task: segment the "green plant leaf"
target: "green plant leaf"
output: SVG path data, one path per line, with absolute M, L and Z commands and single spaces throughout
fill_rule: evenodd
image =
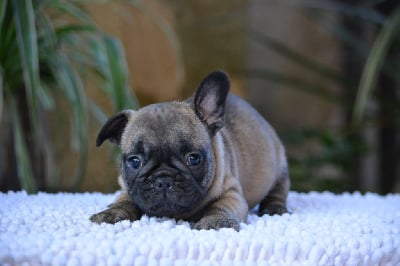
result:
M 18 177 L 20 181 L 22 188 L 29 193 L 33 193 L 37 192 L 37 188 L 35 180 L 33 175 L 32 164 L 31 159 L 30 161 L 28 150 L 24 138 L 24 133 L 21 126 L 20 117 L 14 98 L 10 98 L 10 107 L 12 118 L 13 123 L 14 145 L 16 157 L 18 162 L 17 167 Z
M 11 5 L 12 4 L 4 5 L 10 1 L 1 1 L 2 8 L 5 8 L 3 17 L 0 26 L 0 64 L 2 68 L 3 76 L 3 87 L 5 91 L 9 91 L 16 87 L 23 87 L 23 83 L 21 65 L 19 59 L 19 50 L 16 38 L 16 32 L 13 13 L 13 9 Z
M 35 23 L 37 24 L 36 29 L 37 27 L 38 50 L 47 50 L 47 49 L 55 47 L 56 42 L 57 42 L 52 23 L 50 19 L 46 13 L 43 9 L 39 9 L 35 11 Z
M 127 2 L 134 6 L 152 21 L 161 31 L 165 35 L 171 46 L 175 52 L 176 58 L 178 62 L 177 67 L 178 65 L 178 75 L 179 79 L 183 79 L 185 74 L 183 57 L 182 56 L 182 48 L 181 48 L 178 36 L 168 22 L 166 21 L 160 16 L 156 14 L 149 8 L 147 6 L 143 0 L 127 0 Z
M 323 13 L 313 12 L 309 18 L 313 19 L 314 23 L 318 23 L 322 27 L 334 34 L 340 40 L 345 44 L 350 47 L 351 47 L 355 54 L 359 56 L 366 57 L 369 51 L 369 47 L 365 40 L 361 38 L 355 34 L 347 27 L 341 23 L 334 20 L 328 20 L 322 19 L 324 15 Z
M 343 1 L 336 1 L 326 0 L 322 1 L 318 0 L 281 0 L 281 2 L 298 6 L 305 8 L 314 9 L 320 11 L 331 11 L 345 15 L 363 21 L 381 24 L 385 23 L 385 16 L 369 7 L 375 3 L 368 4 L 365 0 L 363 4 L 349 4 Z
M 56 32 L 57 39 L 61 40 L 64 36 L 68 36 L 70 34 L 91 33 L 95 33 L 96 32 L 96 28 L 92 25 L 86 24 L 67 24 L 69 25 L 65 25 L 57 27 Z
M 0 64 L 0 123 L 1 125 L 3 111 L 4 95 L 4 88 L 3 90 L 4 84 L 4 80 L 3 76 L 4 76 L 2 67 L 1 66 Z
M 286 44 L 266 35 L 256 30 L 249 30 L 249 37 L 264 46 L 272 50 L 296 64 L 306 69 L 319 76 L 332 81 L 338 82 L 345 83 L 343 77 L 338 73 L 324 65 L 313 60 L 306 56 L 300 54 L 294 50 L 290 48 Z
M 2 25 L 5 17 L 5 13 L 8 1 L 0 1 L 0 25 Z M 0 34 L 1 36 L 2 32 L 3 27 L 0 27 Z
M 307 93 L 310 93 L 323 99 L 330 102 L 340 102 L 340 97 L 336 95 L 331 92 L 326 88 L 322 86 L 311 83 L 305 81 L 300 78 L 276 72 L 276 71 L 264 69 L 246 69 L 246 76 L 253 78 L 263 79 L 280 84 L 286 85 L 300 90 Z
M 88 103 L 90 110 L 93 115 L 97 120 L 98 121 L 103 124 L 107 121 L 108 117 L 105 113 L 96 103 L 89 99 L 88 98 Z
M 40 73 L 41 85 L 36 88 L 37 97 L 41 107 L 43 107 L 47 110 L 54 108 L 54 100 L 49 92 L 50 92 L 50 86 L 45 82 L 51 78 L 51 70 L 50 70 L 47 62 L 51 61 L 51 58 L 56 50 L 58 41 L 51 22 L 46 13 L 42 9 L 36 10 L 36 21 L 38 29 L 38 40 L 39 66 L 41 66 Z
M 88 151 L 88 145 L 87 116 L 86 112 L 87 108 L 86 103 L 86 96 L 84 93 L 83 85 L 79 77 L 75 72 L 65 56 L 59 55 L 57 59 L 56 77 L 58 84 L 69 100 L 72 108 L 72 123 L 71 125 L 73 146 L 79 153 L 80 157 L 76 173 L 71 180 L 71 186 L 72 190 L 77 190 L 80 186 L 83 180 L 86 171 Z
M 49 92 L 50 90 L 48 86 L 49 85 L 44 84 L 43 83 L 38 92 L 38 97 L 40 100 L 42 106 L 47 110 L 54 109 L 55 104 L 52 96 Z
M 363 114 L 365 111 L 368 100 L 370 97 L 372 90 L 375 86 L 377 77 L 381 69 L 388 50 L 393 40 L 400 29 L 400 7 L 394 11 L 381 30 L 375 40 L 365 64 L 362 73 L 353 110 L 353 126 L 358 126 L 362 119 Z
M 88 112 L 93 113 L 98 120 L 105 120 L 105 113 L 93 101 L 88 100 L 84 84 L 90 79 L 99 79 L 115 109 L 131 108 L 136 104 L 134 96 L 129 87 L 127 67 L 123 48 L 119 42 L 97 29 L 81 2 L 77 1 L 54 0 L 50 1 L 42 0 L 36 1 L 26 0 L 0 1 L 0 120 L 3 103 L 13 102 L 20 104 L 26 103 L 30 121 L 21 121 L 21 117 L 16 112 L 12 118 L 17 138 L 14 147 L 18 156 L 18 172 L 24 187 L 31 192 L 36 189 L 34 173 L 36 168 L 45 173 L 44 189 L 60 189 L 60 185 L 54 174 L 58 169 L 51 164 L 52 144 L 45 139 L 46 127 L 45 119 L 41 116 L 42 112 L 52 109 L 56 111 L 54 97 L 58 96 L 60 91 L 65 97 L 66 107 L 70 110 L 71 128 L 71 146 L 78 154 L 78 164 L 75 174 L 71 179 L 71 190 L 77 190 L 82 182 L 87 165 L 88 147 Z M 23 123 L 33 128 L 29 135 L 21 129 Z M 28 141 L 33 143 L 34 147 L 26 146 Z M 39 165 L 36 160 L 44 160 Z M 91 46 L 91 42 L 99 44 Z M 27 98 L 21 100 L 20 95 Z M 14 109 L 18 109 L 15 104 Z
M 133 108 L 132 103 L 136 106 L 138 106 L 128 86 L 128 76 L 127 69 L 128 69 L 123 51 L 122 45 L 118 40 L 108 36 L 104 36 L 103 40 L 105 48 L 108 64 L 107 74 L 108 78 L 111 82 L 110 86 L 113 91 L 114 106 L 114 110 L 119 111 L 128 108 Z
M 24 83 L 24 88 L 26 92 L 27 99 L 29 110 L 30 121 L 33 129 L 33 136 L 37 141 L 33 142 L 38 146 L 34 148 L 37 157 L 40 147 L 39 148 L 40 131 L 39 110 L 37 96 L 37 89 L 40 85 L 38 49 L 37 44 L 37 37 L 35 25 L 35 19 L 34 8 L 31 1 L 16 0 L 11 2 L 13 7 L 17 40 L 22 68 Z
M 78 4 L 77 1 L 68 1 L 60 0 L 58 1 L 48 1 L 47 4 L 48 7 L 60 11 L 63 16 L 67 14 L 85 24 L 92 24 L 91 18 L 90 17 L 87 12 L 83 9 L 83 7 Z

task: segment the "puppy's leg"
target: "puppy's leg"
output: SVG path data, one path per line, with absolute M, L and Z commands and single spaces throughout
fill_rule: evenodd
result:
M 109 208 L 103 211 L 93 215 L 90 218 L 91 221 L 99 224 L 103 222 L 113 224 L 123 220 L 128 220 L 132 221 L 136 220 L 140 218 L 142 214 L 140 210 L 137 206 L 131 199 L 128 194 L 126 186 L 121 176 L 119 176 L 118 181 L 122 191 L 115 201 L 115 202 L 108 206 Z
M 258 213 L 261 216 L 265 214 L 272 215 L 276 214 L 281 215 L 288 212 L 286 205 L 287 196 L 289 191 L 290 185 L 290 181 L 288 171 L 284 170 L 281 175 L 274 187 L 272 189 L 267 195 L 260 203 Z
M 198 222 L 194 224 L 193 228 L 199 230 L 203 229 L 207 230 L 212 229 L 228 228 L 232 228 L 239 232 L 240 228 L 240 222 L 244 221 L 247 215 L 248 211 L 248 206 L 246 201 L 239 187 L 237 190 L 233 188 L 224 193 L 218 200 L 213 203 L 206 209 L 202 218 Z
M 104 222 L 107 223 L 114 224 L 120 221 L 124 220 L 128 220 L 133 221 L 139 219 L 141 215 L 141 213 L 139 209 L 129 197 L 127 192 L 123 191 L 116 200 L 115 202 L 110 205 L 108 209 L 105 210 L 91 216 L 90 219 L 91 221 L 99 224 Z

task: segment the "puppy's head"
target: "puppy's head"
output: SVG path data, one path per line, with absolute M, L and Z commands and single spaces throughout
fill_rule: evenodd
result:
M 96 145 L 100 145 L 107 139 L 121 147 L 121 175 L 126 186 L 128 194 L 144 213 L 155 216 L 166 216 L 180 218 L 193 211 L 205 199 L 209 187 L 213 180 L 215 168 L 215 160 L 211 148 L 212 139 L 219 129 L 223 128 L 225 103 L 229 89 L 229 80 L 225 72 L 217 71 L 212 73 L 203 80 L 194 95 L 186 102 L 169 102 L 150 105 L 136 111 L 128 110 L 123 111 L 110 118 L 105 124 L 98 135 Z

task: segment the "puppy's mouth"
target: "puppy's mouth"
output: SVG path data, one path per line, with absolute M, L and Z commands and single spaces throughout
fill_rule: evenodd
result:
M 175 202 L 172 202 L 166 199 L 165 201 L 161 201 L 150 207 L 148 211 L 147 210 L 148 214 L 161 217 L 165 216 L 168 217 L 175 217 L 187 212 L 190 210 L 190 207 L 179 204 Z
M 178 182 L 167 176 L 160 177 L 146 184 L 141 184 L 131 195 L 134 199 L 135 203 L 141 208 L 143 212 L 151 216 L 179 218 L 192 210 L 199 202 L 202 197 L 201 190 L 196 189 L 196 185 L 189 181 L 180 181 Z
M 158 192 L 154 193 L 154 191 L 147 191 L 142 198 L 146 198 L 151 197 L 151 201 L 142 202 L 139 206 L 145 213 L 151 216 L 165 217 L 169 217 L 176 218 L 190 211 L 192 205 L 189 204 L 189 199 L 185 202 L 178 199 L 178 195 L 173 192 Z

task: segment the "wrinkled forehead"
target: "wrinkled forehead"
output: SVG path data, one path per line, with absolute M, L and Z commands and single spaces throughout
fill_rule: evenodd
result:
M 188 105 L 181 103 L 165 103 L 147 106 L 139 110 L 132 116 L 127 125 L 122 136 L 121 143 L 121 149 L 123 153 L 127 153 L 131 151 L 134 145 L 140 142 L 150 146 L 169 146 L 184 145 L 191 149 L 198 149 L 210 142 L 209 136 L 205 127 L 200 121 L 192 110 Z

